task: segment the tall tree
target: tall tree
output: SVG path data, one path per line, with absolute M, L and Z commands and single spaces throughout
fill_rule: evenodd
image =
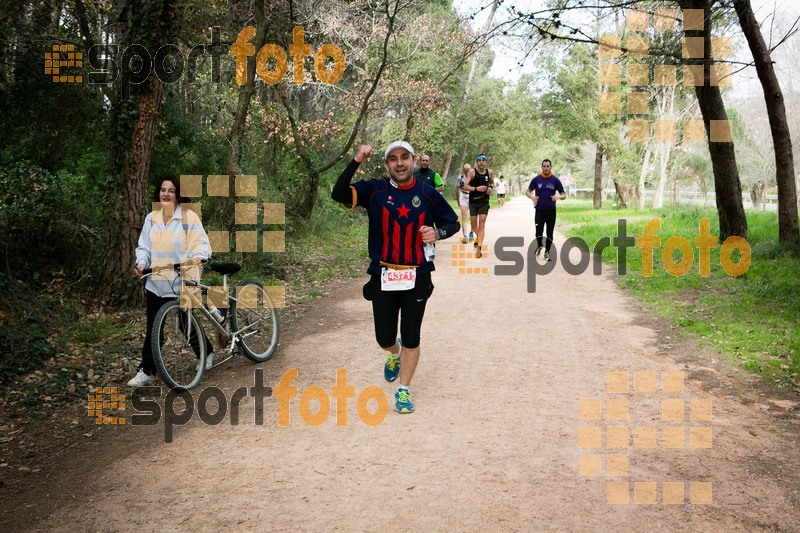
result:
M 136 291 L 130 280 L 129 272 L 135 262 L 133 245 L 137 240 L 147 209 L 146 199 L 153 141 L 161 110 L 165 90 L 164 73 L 159 76 L 148 62 L 152 58 L 142 50 L 157 51 L 170 41 L 172 22 L 175 16 L 175 0 L 121 0 L 116 4 L 117 14 L 116 35 L 121 49 L 125 50 L 134 45 L 141 46 L 142 70 L 136 73 L 126 65 L 122 65 L 119 87 L 120 97 L 112 109 L 112 129 L 111 174 L 109 196 L 112 200 L 111 205 L 116 207 L 109 218 L 108 237 L 101 288 L 103 302 L 125 303 L 131 301 Z M 136 79 L 145 72 L 150 74 L 145 80 Z
M 241 166 L 242 152 L 242 146 L 250 103 L 255 90 L 256 60 L 256 52 L 248 57 L 246 61 L 245 82 L 239 89 L 236 108 L 230 136 L 230 152 L 228 160 L 228 169 L 231 176 L 244 174 Z M 253 13 L 256 24 L 254 38 L 252 44 L 255 51 L 259 51 L 266 43 L 267 29 L 267 17 L 265 11 L 265 0 L 255 0 L 253 7 Z
M 484 28 L 483 34 L 478 38 L 478 48 L 474 53 L 469 74 L 467 78 L 463 94 L 461 100 L 462 109 L 466 104 L 475 79 L 481 55 L 477 52 L 488 43 L 488 38 L 500 0 L 493 0 Z M 448 176 L 452 158 L 452 154 L 448 154 L 444 164 L 443 176 L 446 181 Z M 459 169 L 464 165 L 462 160 Z M 458 119 L 455 126 L 458 127 Z
M 604 158 L 619 146 L 619 116 L 602 112 L 598 100 L 598 66 L 593 47 L 576 43 L 569 50 L 563 60 L 552 58 L 546 60 L 548 69 L 553 71 L 553 81 L 540 100 L 541 112 L 547 123 L 562 133 L 564 138 L 571 143 L 580 143 L 590 140 L 594 145 L 594 209 L 599 209 L 602 204 L 602 181 Z
M 682 9 L 703 10 L 704 21 L 702 30 L 685 30 L 686 38 L 702 37 L 704 46 L 703 58 L 692 58 L 685 60 L 690 64 L 703 65 L 704 83 L 695 87 L 695 91 L 709 141 L 708 145 L 713 167 L 717 209 L 720 228 L 720 238 L 723 240 L 730 236 L 747 237 L 747 222 L 744 211 L 741 186 L 733 142 L 719 139 L 716 127 L 712 132 L 712 123 L 719 124 L 728 123 L 728 117 L 719 86 L 711 86 L 711 67 L 713 63 L 711 46 L 712 36 L 712 10 L 715 0 L 679 0 L 679 4 Z
M 800 232 L 798 225 L 797 192 L 796 187 L 791 135 L 786 115 L 783 93 L 774 70 L 770 52 L 763 38 L 749 0 L 734 0 L 733 4 L 741 27 L 753 56 L 758 76 L 763 89 L 773 142 L 778 194 L 779 242 L 800 244 Z
M 295 111 L 290 103 L 288 92 L 283 84 L 276 84 L 275 89 L 277 98 L 285 110 L 285 116 L 288 123 L 294 150 L 307 174 L 307 188 L 300 203 L 296 207 L 298 215 L 307 220 L 311 217 L 317 198 L 321 174 L 340 162 L 350 151 L 361 129 L 361 124 L 367 114 L 371 99 L 381 81 L 389 60 L 390 41 L 395 35 L 398 17 L 413 6 L 414 0 L 384 0 L 379 11 L 386 19 L 384 34 L 379 36 L 380 40 L 379 58 L 374 71 L 369 73 L 367 80 L 362 87 L 363 93 L 354 95 L 359 101 L 350 130 L 343 147 L 320 163 L 319 156 L 308 145 L 301 130 L 304 124 L 302 114 Z

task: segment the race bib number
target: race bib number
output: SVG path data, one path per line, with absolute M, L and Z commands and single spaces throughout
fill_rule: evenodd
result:
M 397 270 L 389 268 L 383 268 L 381 275 L 381 291 L 401 291 L 413 289 L 415 287 L 416 273 L 416 269 L 405 269 Z

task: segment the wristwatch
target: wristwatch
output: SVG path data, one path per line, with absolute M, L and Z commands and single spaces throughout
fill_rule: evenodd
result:
M 446 232 L 443 228 L 438 228 L 437 231 L 438 231 L 439 239 L 441 240 L 446 238 L 447 237 Z

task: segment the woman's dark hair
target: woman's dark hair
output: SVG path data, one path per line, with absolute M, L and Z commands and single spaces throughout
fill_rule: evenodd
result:
M 188 198 L 181 196 L 180 187 L 180 179 L 176 176 L 171 175 L 167 175 L 160 178 L 155 181 L 154 202 L 160 202 L 160 190 L 162 185 L 164 181 L 171 181 L 175 185 L 176 193 L 176 203 L 179 204 L 191 201 Z

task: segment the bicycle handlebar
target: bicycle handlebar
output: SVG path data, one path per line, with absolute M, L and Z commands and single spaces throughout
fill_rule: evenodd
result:
M 174 263 L 171 265 L 166 265 L 159 267 L 151 267 L 147 268 L 142 271 L 142 278 L 151 274 L 165 271 L 172 270 L 176 272 L 180 272 L 181 267 L 189 263 Z M 201 265 L 205 265 L 207 262 L 207 260 L 201 260 Z

